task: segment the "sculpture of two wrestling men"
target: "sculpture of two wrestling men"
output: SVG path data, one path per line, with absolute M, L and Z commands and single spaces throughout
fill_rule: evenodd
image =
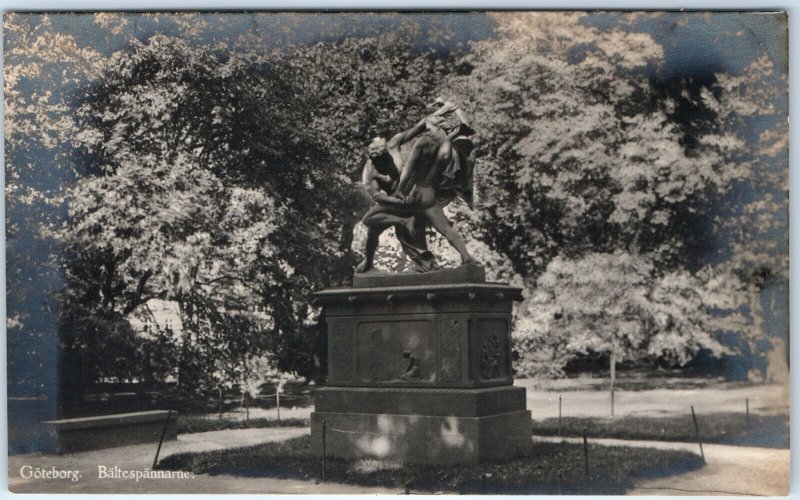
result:
M 417 272 L 427 272 L 436 269 L 435 258 L 426 246 L 425 229 L 429 224 L 447 239 L 460 255 L 462 264 L 476 263 L 469 253 L 463 240 L 445 215 L 443 208 L 458 196 L 472 207 L 472 175 L 474 164 L 474 145 L 470 137 L 474 133 L 463 111 L 455 103 L 438 98 L 431 106 L 440 106 L 437 110 L 408 129 L 395 135 L 388 141 L 382 138 L 375 138 L 368 147 L 368 159 L 363 170 L 362 181 L 374 203 L 362 220 L 368 230 L 363 261 L 356 268 L 357 274 L 371 270 L 381 234 L 394 225 L 396 236 Z M 400 146 L 427 131 L 414 143 L 407 162 L 401 157 Z

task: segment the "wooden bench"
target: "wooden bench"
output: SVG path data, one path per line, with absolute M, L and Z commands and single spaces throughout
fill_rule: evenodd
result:
M 167 422 L 168 410 L 150 411 L 54 420 L 42 422 L 43 430 L 41 447 L 42 453 L 61 454 L 147 443 L 157 443 L 164 432 L 164 440 L 177 440 L 177 429 L 176 424 L 178 412 L 172 411 Z

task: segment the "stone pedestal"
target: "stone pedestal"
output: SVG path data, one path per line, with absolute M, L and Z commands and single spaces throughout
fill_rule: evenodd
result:
M 469 264 L 456 269 L 424 274 L 383 275 L 376 273 L 356 276 L 353 287 L 329 289 L 316 294 L 319 302 L 324 305 L 328 331 L 328 386 L 317 390 L 315 411 L 311 416 L 313 448 L 322 454 L 323 422 L 325 422 L 325 454 L 336 457 L 366 457 L 424 463 L 474 463 L 508 458 L 528 450 L 531 445 L 531 414 L 525 407 L 525 389 L 512 386 L 510 327 L 512 301 L 521 299 L 521 289 L 502 284 L 485 282 L 483 268 Z

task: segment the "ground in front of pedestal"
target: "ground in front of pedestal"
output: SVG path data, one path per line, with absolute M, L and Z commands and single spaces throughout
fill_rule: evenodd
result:
M 700 456 L 690 452 L 589 444 L 589 476 L 586 476 L 584 449 L 582 445 L 563 442 L 535 442 L 530 455 L 501 463 L 483 464 L 459 467 L 404 464 L 388 461 L 327 459 L 325 465 L 325 479 L 332 482 L 403 489 L 408 488 L 416 492 L 441 492 L 467 494 L 621 494 L 632 487 L 634 480 L 651 477 L 662 477 L 697 469 L 703 466 Z M 173 455 L 161 461 L 157 468 L 192 471 L 196 474 L 223 474 L 251 477 L 270 477 L 321 480 L 322 460 L 311 452 L 309 436 L 287 441 L 227 450 Z

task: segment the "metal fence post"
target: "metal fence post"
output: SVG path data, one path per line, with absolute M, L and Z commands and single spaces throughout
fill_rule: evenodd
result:
M 586 481 L 589 481 L 589 442 L 586 437 L 586 426 L 583 429 L 583 464 L 584 472 L 586 475 Z
M 749 402 L 749 398 L 746 398 L 746 427 L 748 431 L 750 430 L 751 422 L 750 415 Z
M 697 441 L 699 445 L 700 450 L 703 463 L 707 463 L 706 462 L 704 455 L 703 447 L 699 431 L 699 428 L 696 416 L 695 411 L 692 404 L 691 409 L 692 415 L 696 436 Z
M 562 435 L 562 397 L 563 396 L 559 395 L 559 408 L 558 425 L 558 429 L 559 437 L 563 436 Z
M 155 469 L 158 459 L 162 445 L 163 441 L 165 437 L 171 416 L 172 410 L 170 409 L 167 416 L 160 438 L 153 464 L 152 468 Z
M 323 419 L 322 424 L 322 482 L 325 482 L 326 478 L 326 421 L 327 420 Z
M 585 476 L 587 483 L 590 477 L 589 468 L 588 444 L 587 435 L 587 429 L 585 426 L 583 429 L 583 442 L 585 469 Z

